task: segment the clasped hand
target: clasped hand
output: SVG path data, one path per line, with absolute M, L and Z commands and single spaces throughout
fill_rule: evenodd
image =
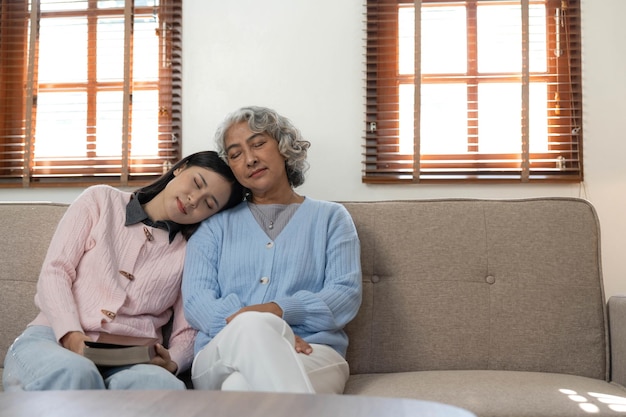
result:
M 230 323 L 236 316 L 244 312 L 251 311 L 264 312 L 268 312 L 276 315 L 282 319 L 283 312 L 279 305 L 273 302 L 269 303 L 257 304 L 244 307 L 239 310 L 230 316 L 226 318 L 226 324 Z M 295 335 L 295 348 L 296 352 L 305 354 L 309 355 L 313 350 L 310 344 L 304 340 L 299 336 Z

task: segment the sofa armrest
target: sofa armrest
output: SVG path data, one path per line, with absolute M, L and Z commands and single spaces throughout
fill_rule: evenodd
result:
M 626 387 L 626 295 L 611 296 L 608 302 L 608 311 L 610 339 L 611 365 L 611 381 Z

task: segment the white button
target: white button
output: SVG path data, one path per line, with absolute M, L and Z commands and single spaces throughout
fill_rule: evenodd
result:
M 271 248 L 274 246 L 274 242 L 269 242 L 266 244 L 266 248 L 270 249 Z
M 265 284 L 269 283 L 269 278 L 267 277 L 263 277 L 260 279 L 260 283 L 265 285 Z

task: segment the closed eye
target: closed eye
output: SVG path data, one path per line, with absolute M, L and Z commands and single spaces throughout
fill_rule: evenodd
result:
M 255 148 L 259 148 L 263 146 L 267 141 L 268 140 L 262 139 L 260 140 L 258 140 L 253 143 L 252 144 L 251 146 Z
M 208 200 L 207 201 L 207 205 L 209 208 L 209 209 L 217 211 L 220 209 L 220 205 L 217 199 L 214 195 L 210 195 Z
M 202 188 L 208 186 L 207 182 L 204 177 L 200 174 L 198 173 L 196 177 L 194 177 L 194 182 L 195 182 L 197 187 L 200 188 Z
M 207 187 L 208 185 L 204 177 L 200 174 L 198 174 L 197 177 L 194 177 L 194 183 L 195 185 L 198 189 L 202 189 L 203 187 Z M 213 196 L 210 196 L 210 199 L 205 201 L 206 204 L 209 209 L 209 210 L 213 210 L 213 205 L 210 203 L 213 202 L 217 203 L 217 202 Z

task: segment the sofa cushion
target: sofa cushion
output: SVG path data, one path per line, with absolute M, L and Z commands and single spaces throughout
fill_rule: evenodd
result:
M 3 220 L 0 224 L 0 253 L 2 253 L 2 268 L 0 268 L 0 317 L 2 317 L 2 336 L 0 340 L 0 377 L 3 370 L 4 357 L 8 348 L 13 341 L 25 328 L 28 323 L 35 318 L 38 311 L 35 306 L 34 301 L 36 286 L 42 264 L 50 241 L 58 223 L 67 208 L 67 204 L 37 203 L 12 203 L 2 202 L 0 206 L 0 216 Z
M 464 408 L 481 417 L 552 417 L 588 417 L 592 415 L 624 415 L 624 389 L 602 380 L 570 375 L 539 372 L 477 371 L 464 370 L 462 371 L 431 371 L 352 375 L 346 385 L 345 394 L 352 394 L 388 397 L 402 397 L 441 402 Z
M 353 217 L 362 244 L 363 302 L 356 319 L 347 326 L 350 341 L 347 357 L 352 374 L 437 370 L 510 370 L 572 374 L 604 380 L 608 376 L 607 334 L 599 249 L 599 227 L 596 212 L 589 203 L 581 199 L 545 198 L 513 200 L 439 200 L 352 202 L 343 203 Z

